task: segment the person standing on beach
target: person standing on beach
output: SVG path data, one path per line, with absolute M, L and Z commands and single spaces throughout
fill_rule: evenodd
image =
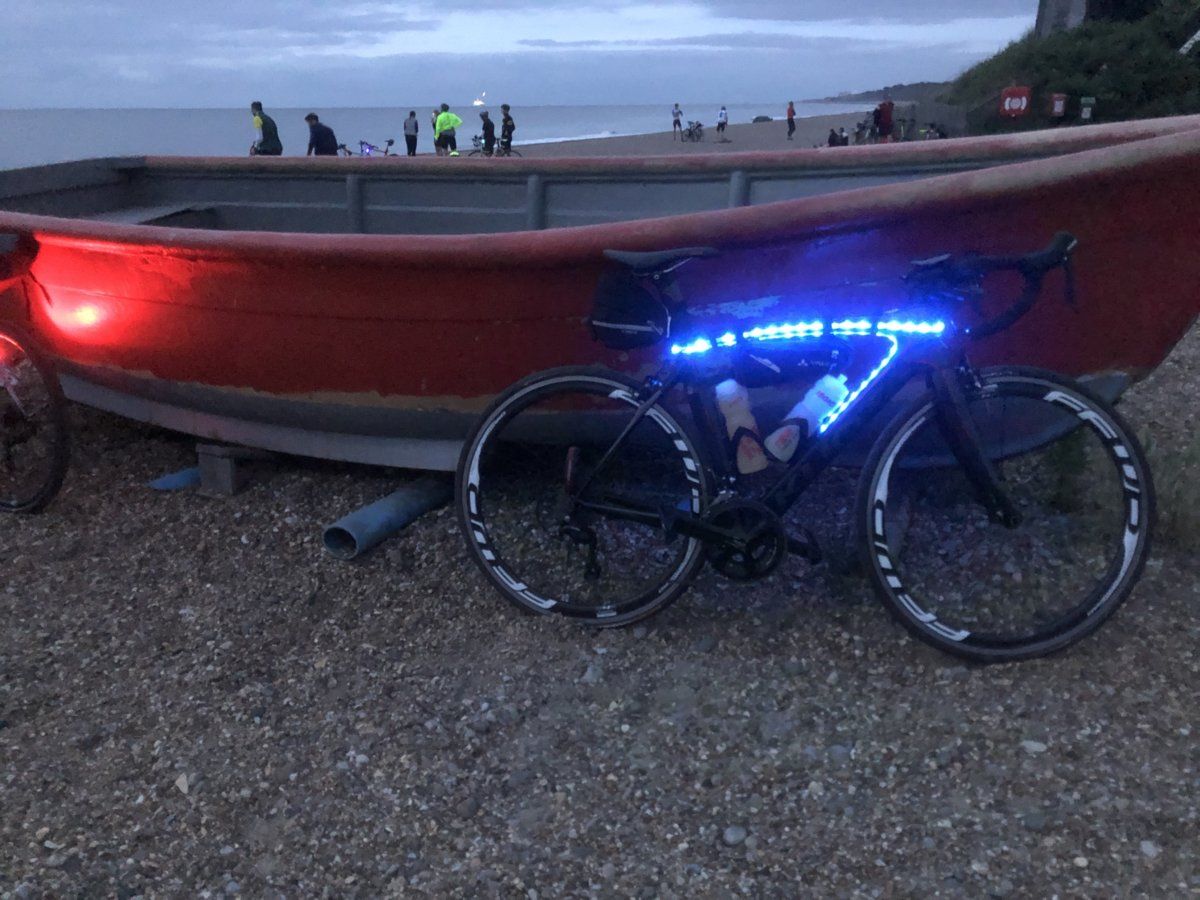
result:
M 793 101 L 789 101 L 786 112 L 787 126 L 787 140 L 792 141 L 796 129 L 795 122 L 796 113 Z
M 310 113 L 304 118 L 310 129 L 310 139 L 306 155 L 329 156 L 336 156 L 338 152 L 338 144 L 334 131 L 328 126 L 321 123 L 316 113 Z
M 886 99 L 878 105 L 877 109 L 879 114 L 877 122 L 880 141 L 886 143 L 891 142 L 894 123 L 893 119 L 894 111 L 894 103 L 890 99 Z
M 447 156 L 458 156 L 456 137 L 456 129 L 463 124 L 462 119 L 451 111 L 448 104 L 443 103 L 435 121 L 435 139 L 440 142 Z
M 671 113 L 672 117 L 672 126 L 673 140 L 682 138 L 682 111 L 679 104 L 675 103 Z
M 849 136 L 844 126 L 838 128 L 839 146 L 849 146 Z
M 479 113 L 482 123 L 483 152 L 485 156 L 492 156 L 494 152 L 496 139 L 495 130 L 495 124 L 490 118 L 488 111 L 484 110 Z
M 416 155 L 417 142 L 419 127 L 415 111 L 410 111 L 407 118 L 403 124 L 403 131 L 407 147 L 407 155 L 411 157 Z
M 726 129 L 728 121 L 728 114 L 725 106 L 722 106 L 717 115 L 717 121 L 716 130 L 719 135 L 723 135 Z
M 435 154 L 438 156 L 443 156 L 447 154 L 437 136 L 437 120 L 441 110 L 434 108 L 431 114 L 431 130 L 434 136 L 434 142 Z
M 252 144 L 251 155 L 262 155 L 281 156 L 283 149 L 276 124 L 273 119 L 264 112 L 261 101 L 255 101 L 250 104 L 253 124 L 258 134 L 258 140 Z
M 500 145 L 502 155 L 508 155 L 511 150 L 514 130 L 515 132 L 515 122 L 511 114 L 510 106 L 507 104 L 502 104 L 500 108 L 502 113 Z

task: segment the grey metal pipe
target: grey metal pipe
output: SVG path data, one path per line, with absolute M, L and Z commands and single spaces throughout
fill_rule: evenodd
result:
M 352 559 L 365 552 L 409 524 L 421 515 L 448 502 L 453 491 L 449 481 L 443 479 L 421 478 L 407 484 L 391 494 L 342 518 L 325 529 L 323 539 L 326 550 L 340 559 Z

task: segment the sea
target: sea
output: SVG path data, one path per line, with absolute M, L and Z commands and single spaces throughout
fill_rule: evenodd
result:
M 248 107 L 226 109 L 0 109 L 0 170 L 92 157 L 155 155 L 245 156 L 255 136 Z M 511 110 L 517 125 L 515 145 L 657 132 L 671 130 L 670 104 L 642 105 L 514 106 Z M 305 155 L 309 133 L 303 117 L 313 111 L 335 131 L 339 141 L 357 149 L 360 139 L 380 146 L 390 137 L 403 148 L 402 122 L 410 109 L 416 110 L 420 126 L 418 152 L 431 152 L 430 104 L 384 108 L 267 108 L 279 127 L 285 155 Z M 787 102 L 726 104 L 731 124 L 751 122 L 757 115 L 783 119 Z M 795 104 L 798 117 L 840 114 L 869 108 L 869 103 L 804 102 Z M 498 105 L 475 108 L 471 103 L 453 108 L 464 120 L 459 143 L 478 131 L 478 110 L 485 107 L 497 122 L 500 116 Z M 681 103 L 685 121 L 695 120 L 713 126 L 721 103 Z

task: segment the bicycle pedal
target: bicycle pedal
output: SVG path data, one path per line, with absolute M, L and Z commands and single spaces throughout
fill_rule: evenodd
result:
M 789 554 L 800 556 L 813 565 L 819 564 L 824 558 L 821 548 L 814 535 L 806 528 L 801 528 L 802 536 L 798 538 L 789 535 L 787 542 Z

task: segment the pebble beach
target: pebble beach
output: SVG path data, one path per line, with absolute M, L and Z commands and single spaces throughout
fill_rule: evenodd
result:
M 75 461 L 62 495 L 41 516 L 0 518 L 0 611 L 0 897 L 554 897 L 837 896 L 1006 897 L 1188 896 L 1200 893 L 1195 713 L 1200 662 L 1200 564 L 1187 544 L 1163 539 L 1131 600 L 1100 633 L 1061 656 L 1010 666 L 969 668 L 907 639 L 871 597 L 865 580 L 839 566 L 790 560 L 768 580 L 745 588 L 707 575 L 664 614 L 632 629 L 599 633 L 515 612 L 481 581 L 448 509 L 430 514 L 358 562 L 337 561 L 321 550 L 321 526 L 392 489 L 409 474 L 283 458 L 256 464 L 250 489 L 230 499 L 149 490 L 152 478 L 195 463 L 189 439 L 75 407 Z M 1200 333 L 1194 329 L 1160 369 L 1128 393 L 1121 407 L 1143 433 L 1153 434 L 1164 508 L 1194 472 Z M 850 539 L 840 531 L 854 476 L 836 472 L 804 510 L 833 557 Z
M 1127 392 L 1119 407 L 1149 448 L 1159 490 L 1159 541 L 1134 596 L 1096 635 L 1054 658 L 983 668 L 962 664 L 913 641 L 888 617 L 855 567 L 850 515 L 857 472 L 830 470 L 791 514 L 817 534 L 827 558 L 815 566 L 793 557 L 763 582 L 734 585 L 708 571 L 667 611 L 630 629 L 599 632 L 514 611 L 484 581 L 470 559 L 450 508 L 433 511 L 357 561 L 336 560 L 322 548 L 322 527 L 394 490 L 417 473 L 275 456 L 248 463 L 249 487 L 232 497 L 150 489 L 150 481 L 197 464 L 194 439 L 72 405 L 73 461 L 61 495 L 38 516 L 0 516 L 0 900 L 52 897 L 775 897 L 1200 897 L 1200 758 L 1196 717 L 1200 671 L 1200 409 L 1200 328 L 1194 326 L 1159 368 Z M 668 133 L 524 146 L 529 155 L 646 155 L 812 147 L 853 115 L 801 119 L 790 146 L 783 122 L 729 126 L 727 143 L 681 144 Z
M 852 135 L 856 124 L 863 120 L 862 112 L 796 118 L 796 131 L 792 140 L 788 142 L 786 119 L 762 123 L 730 124 L 723 135 L 718 135 L 714 125 L 705 123 L 704 140 L 698 143 L 682 142 L 672 132 L 610 137 L 539 144 L 521 144 L 519 138 L 515 145 L 524 157 L 644 156 L 795 149 L 809 149 L 815 146 L 825 147 L 829 130 L 843 127 Z

